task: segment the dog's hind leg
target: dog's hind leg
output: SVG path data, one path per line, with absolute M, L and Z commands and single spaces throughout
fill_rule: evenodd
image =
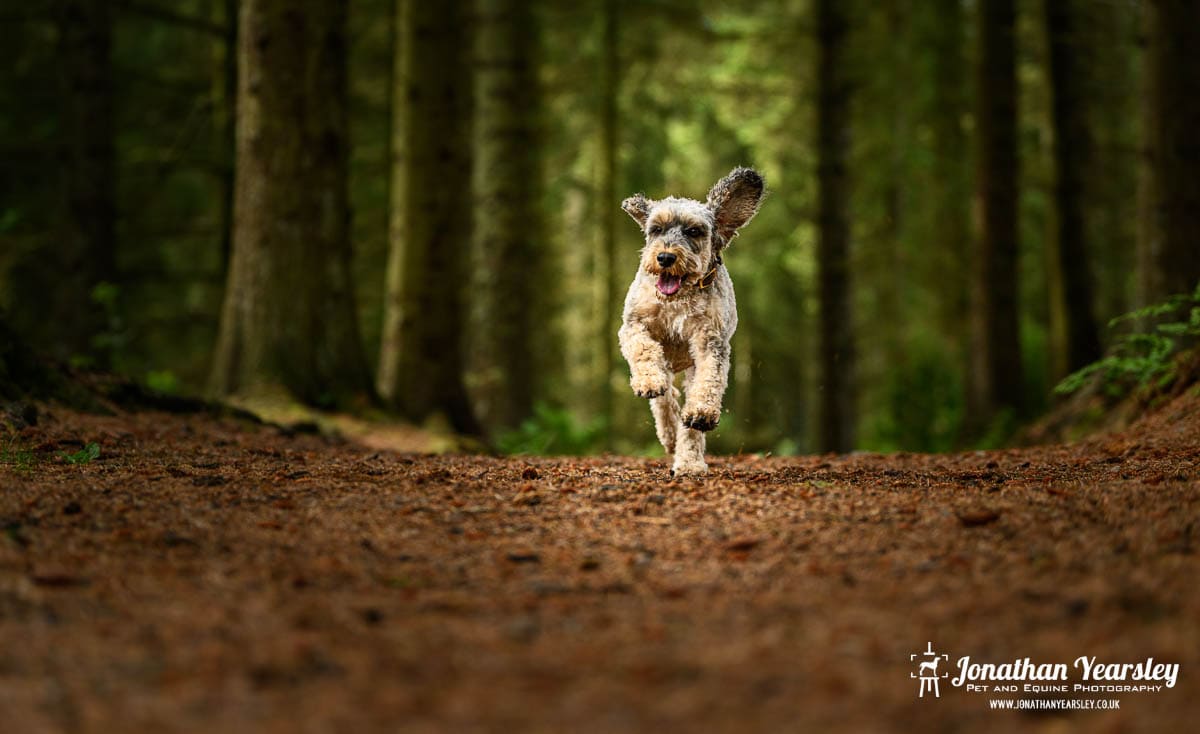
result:
M 704 459 L 706 444 L 705 432 L 685 427 L 680 416 L 680 422 L 677 427 L 677 438 L 672 471 L 674 476 L 701 476 L 707 473 L 707 466 Z M 685 372 L 684 381 L 684 388 L 685 392 L 690 390 L 695 373 L 695 368 L 691 367 Z
M 676 449 L 677 435 L 681 424 L 679 400 L 680 394 L 673 384 L 667 394 L 652 399 L 650 403 L 655 422 L 655 427 L 658 438 L 668 456 L 673 455 Z

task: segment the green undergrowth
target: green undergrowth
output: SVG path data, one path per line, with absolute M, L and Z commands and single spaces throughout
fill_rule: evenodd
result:
M 59 455 L 66 463 L 74 465 L 81 465 L 88 464 L 99 458 L 101 453 L 99 443 L 91 442 L 76 452 L 59 452 Z
M 605 437 L 606 430 L 604 420 L 581 421 L 566 409 L 539 403 L 534 409 L 533 415 L 526 419 L 514 430 L 500 434 L 496 439 L 496 447 L 501 453 L 523 455 L 581 455 L 594 453 Z
M 17 443 L 14 436 L 0 445 L 0 466 L 7 467 L 18 473 L 29 474 L 35 469 L 38 460 L 36 453 L 32 450 Z
M 1116 337 L 1108 353 L 1101 359 L 1064 378 L 1054 389 L 1058 395 L 1070 395 L 1092 385 L 1109 398 L 1119 399 L 1138 391 L 1154 394 L 1167 390 L 1179 378 L 1180 355 L 1195 347 L 1200 338 L 1200 284 L 1192 293 L 1175 295 L 1161 302 L 1120 316 L 1109 322 L 1109 328 L 1127 330 Z

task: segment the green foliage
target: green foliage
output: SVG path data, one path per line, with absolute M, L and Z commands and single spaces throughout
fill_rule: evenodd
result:
M 885 382 L 881 404 L 864 426 L 863 447 L 869 450 L 886 451 L 903 450 L 936 452 L 952 449 L 960 434 L 965 414 L 962 383 L 952 364 L 933 349 L 922 349 L 911 354 L 905 363 L 888 370 L 882 378 Z
M 36 456 L 31 450 L 15 445 L 15 437 L 4 446 L 0 448 L 0 465 L 8 466 L 21 473 L 28 473 L 32 471 L 36 461 Z
M 96 459 L 100 456 L 100 448 L 97 442 L 91 442 L 79 451 L 74 453 L 60 452 L 60 456 L 68 463 L 74 465 L 80 465 L 87 464 Z
M 1150 388 L 1163 389 L 1175 379 L 1174 355 L 1200 338 L 1200 284 L 1192 294 L 1176 294 L 1162 302 L 1139 309 L 1115 318 L 1109 322 L 1110 329 L 1129 323 L 1146 325 L 1144 330 L 1132 331 L 1117 338 L 1109 354 L 1063 379 L 1054 389 L 1057 394 L 1068 395 L 1097 380 L 1106 395 L 1116 398 L 1124 396 L 1134 389 Z
M 516 430 L 501 435 L 497 440 L 497 446 L 504 454 L 539 454 L 580 455 L 593 452 L 598 448 L 605 433 L 603 421 L 595 420 L 585 423 L 580 423 L 570 411 L 539 403 L 534 410 L 534 415 L 523 422 Z
M 151 370 L 146 373 L 145 382 L 150 389 L 160 393 L 169 394 L 175 394 L 179 392 L 180 388 L 179 378 L 170 370 Z

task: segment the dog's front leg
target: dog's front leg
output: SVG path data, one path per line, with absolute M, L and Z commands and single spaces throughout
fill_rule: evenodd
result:
M 704 476 L 708 469 L 704 459 L 706 439 L 704 433 L 698 430 L 686 428 L 681 421 L 677 429 L 677 441 L 671 473 L 677 477 L 697 477 Z M 696 377 L 696 369 L 694 365 L 685 371 L 684 382 L 684 388 L 688 395 L 692 393 Z
M 654 339 L 644 325 L 636 321 L 623 323 L 619 333 L 619 339 L 621 352 L 629 364 L 631 372 L 631 388 L 639 397 L 651 399 L 667 394 L 671 389 L 672 378 L 662 345 Z
M 714 334 L 694 342 L 692 350 L 695 372 L 688 389 L 682 415 L 682 422 L 685 427 L 700 431 L 709 431 L 716 427 L 720 418 L 722 401 L 727 385 L 730 362 L 730 346 L 728 340 Z

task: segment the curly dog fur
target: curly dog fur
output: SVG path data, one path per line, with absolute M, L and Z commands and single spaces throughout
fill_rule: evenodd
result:
M 638 396 L 649 399 L 659 441 L 673 460 L 673 476 L 699 476 L 705 474 L 705 433 L 718 425 L 730 364 L 730 343 L 737 326 L 736 302 L 732 282 L 720 255 L 739 231 L 757 212 L 765 191 L 762 175 L 750 168 L 737 168 L 712 187 L 704 203 L 691 199 L 671 197 L 656 201 L 639 194 L 626 199 L 621 206 L 639 225 L 646 236 L 640 266 L 626 297 L 619 337 L 621 351 L 631 368 L 631 387 Z M 682 371 L 685 400 L 681 409 L 673 376 Z

